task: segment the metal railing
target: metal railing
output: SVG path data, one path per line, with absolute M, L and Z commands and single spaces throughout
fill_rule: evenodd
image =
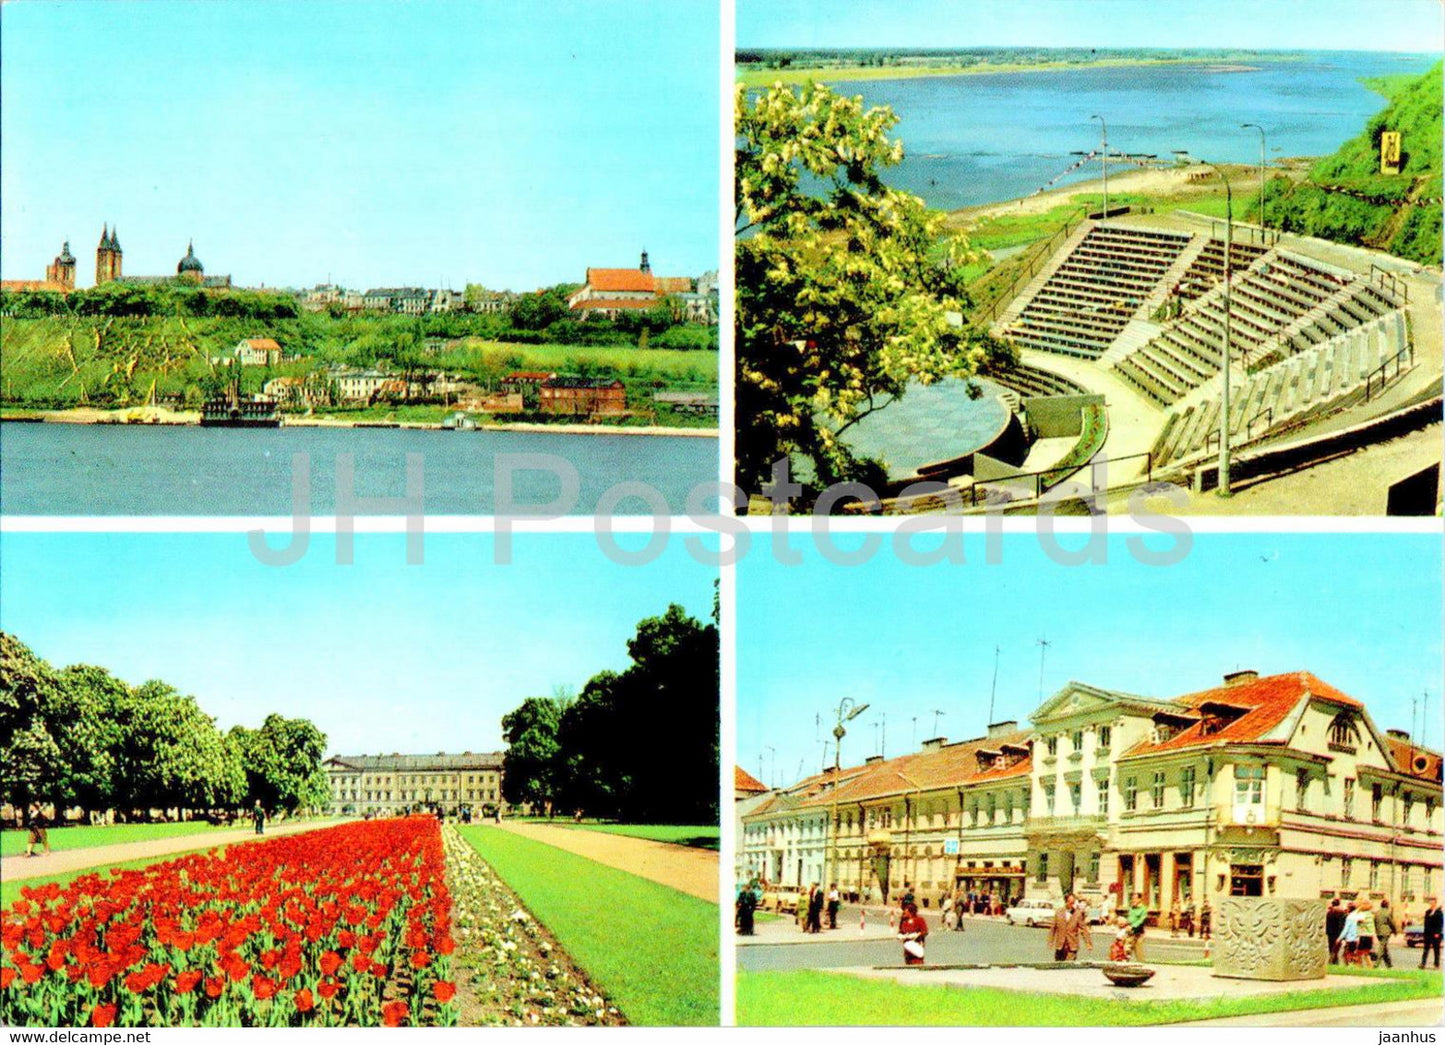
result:
M 1244 241 L 1268 248 L 1279 244 L 1280 232 L 1275 230 L 1233 221 L 1232 226 L 1232 241 L 1235 246 Z M 1210 236 L 1215 239 L 1223 238 L 1223 231 L 1231 222 L 1210 218 Z
M 1407 304 L 1409 303 L 1409 283 L 1396 273 L 1385 270 L 1372 261 L 1369 276 L 1369 282 L 1389 292 Z
M 1026 262 L 1022 262 L 1007 286 L 994 297 L 985 312 L 982 308 L 974 313 L 973 324 L 977 327 L 993 322 L 1004 304 L 1012 300 L 1019 285 L 1034 277 L 1061 243 L 1065 241 L 1085 219 L 1086 208 L 1080 207 L 1066 218 L 1064 224 L 1047 239 L 1030 247 Z M 980 290 L 989 286 L 986 276 L 979 284 Z
M 1383 391 L 1390 381 L 1398 378 L 1408 366 L 1414 366 L 1414 352 L 1413 345 L 1408 345 L 1393 356 L 1385 360 L 1366 377 L 1364 401 L 1368 402 L 1375 395 Z M 1394 371 L 1393 375 L 1388 372 L 1393 365 Z M 1374 382 L 1379 378 L 1378 385 Z
M 1077 464 L 1029 472 L 1022 472 L 975 482 L 969 489 L 970 505 L 976 508 L 982 499 L 989 503 L 989 488 L 1030 481 L 1034 488 L 1033 499 L 1038 500 L 1057 483 L 1045 483 L 1048 477 L 1058 475 L 1065 477 L 1086 468 L 1090 469 L 1089 493 L 1094 494 L 1108 490 L 1107 482 L 1102 486 L 1095 482 L 1094 465 L 1107 466 L 1128 461 L 1145 459 L 1144 473 L 1146 482 L 1152 482 L 1153 451 L 1146 451 L 1098 462 L 1092 460 Z

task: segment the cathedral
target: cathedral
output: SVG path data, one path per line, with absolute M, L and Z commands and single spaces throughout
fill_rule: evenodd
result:
M 193 243 L 188 243 L 186 255 L 178 262 L 175 275 L 145 276 L 122 276 L 122 260 L 123 254 L 115 229 L 107 225 L 103 227 L 102 236 L 96 251 L 96 286 L 117 281 L 132 284 L 154 285 L 159 284 L 176 284 L 198 286 L 209 288 L 229 288 L 232 284 L 230 275 L 206 276 L 201 262 L 194 252 Z

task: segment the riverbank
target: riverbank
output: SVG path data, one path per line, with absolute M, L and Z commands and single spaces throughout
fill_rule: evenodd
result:
M 1238 73 L 1258 71 L 1259 65 L 1225 61 L 1213 61 L 1196 57 L 1175 58 L 1105 59 L 1089 62 L 999 63 L 979 63 L 966 65 L 910 66 L 824 66 L 808 68 L 739 68 L 735 79 L 748 88 L 768 87 L 779 82 L 788 85 L 801 85 L 809 82 L 834 83 L 943 77 L 953 77 L 1113 68 L 1136 68 L 1158 66 L 1200 65 L 1209 73 Z M 1281 55 L 1251 56 L 1251 62 L 1292 60 L 1293 56 Z
M 134 408 L 110 411 L 87 407 L 45 411 L 0 409 L 0 421 L 14 423 L 147 426 L 200 426 L 199 411 L 180 411 L 162 407 Z M 618 425 L 568 422 L 477 422 L 475 429 L 463 430 L 522 432 L 567 435 L 625 435 L 718 438 L 717 428 L 647 425 Z M 417 430 L 452 431 L 438 422 L 399 421 L 395 422 L 375 419 L 353 420 L 333 418 L 298 418 L 284 419 L 282 428 L 395 428 Z

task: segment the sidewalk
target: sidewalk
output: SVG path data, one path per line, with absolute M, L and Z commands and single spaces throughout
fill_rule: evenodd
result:
M 719 860 L 717 852 L 617 834 L 528 822 L 504 821 L 499 828 L 661 884 L 712 903 L 718 903 Z
M 31 858 L 21 855 L 0 859 L 0 878 L 8 882 L 28 880 L 90 869 L 100 869 L 117 864 L 153 857 L 158 859 L 168 855 L 307 831 L 335 825 L 337 820 L 284 821 L 267 827 L 265 835 L 257 836 L 249 825 L 242 828 L 211 831 L 151 840 L 60 851 Z

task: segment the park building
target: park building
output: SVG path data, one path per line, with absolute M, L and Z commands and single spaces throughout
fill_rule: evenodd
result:
M 1304 671 L 1265 677 L 1241 670 L 1209 690 L 1166 699 L 1119 692 L 1072 681 L 1034 712 L 1028 731 L 1000 724 L 987 737 L 960 743 L 929 740 L 919 752 L 814 776 L 771 794 L 743 817 L 741 865 L 745 873 L 788 885 L 831 879 L 868 899 L 897 894 L 905 881 L 935 906 L 942 891 L 958 887 L 1014 896 L 1058 898 L 1072 890 L 1092 902 L 1123 906 L 1138 892 L 1156 917 L 1230 896 L 1386 899 L 1413 912 L 1442 887 L 1441 757 L 1397 730 L 1380 731 L 1361 702 Z
M 380 755 L 334 756 L 322 763 L 330 785 L 329 813 L 333 815 L 384 815 L 407 809 L 439 807 L 451 814 L 468 807 L 477 815 L 507 812 L 507 804 L 502 795 L 502 752 L 449 754 L 441 752 L 433 755 Z

